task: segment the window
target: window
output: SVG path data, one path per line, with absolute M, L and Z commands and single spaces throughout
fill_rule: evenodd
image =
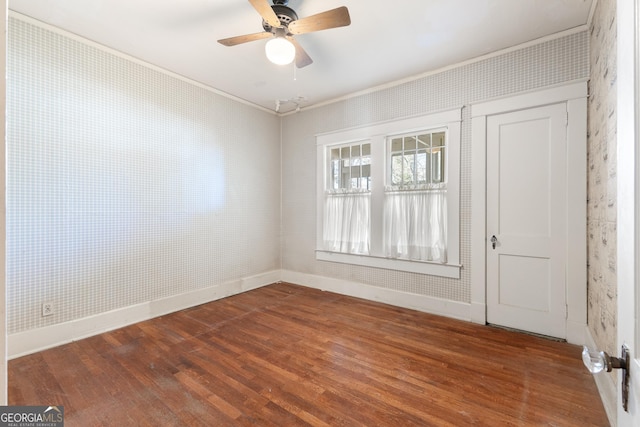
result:
M 389 166 L 384 198 L 384 230 L 383 243 L 385 257 L 394 258 L 447 263 L 447 206 L 445 173 L 446 169 L 446 129 L 438 129 L 388 138 Z
M 323 225 L 323 249 L 330 251 L 357 254 L 368 254 L 370 241 L 370 196 L 371 174 L 370 167 L 371 159 L 369 142 L 329 147 L 327 155 L 328 159 L 328 180 L 325 193 Z
M 317 242 L 316 259 L 459 278 L 459 158 L 461 109 L 449 111 L 317 136 L 318 156 L 317 164 L 318 176 Z

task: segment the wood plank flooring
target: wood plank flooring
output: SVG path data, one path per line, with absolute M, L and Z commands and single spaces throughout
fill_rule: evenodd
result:
M 14 405 L 64 405 L 66 426 L 350 426 L 609 426 L 592 377 L 582 365 L 579 347 L 519 333 L 449 319 L 284 283 L 279 283 L 14 360 L 9 363 L 9 404 Z

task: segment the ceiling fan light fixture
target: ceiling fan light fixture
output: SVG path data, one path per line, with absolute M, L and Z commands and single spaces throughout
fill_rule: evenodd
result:
M 275 37 L 267 42 L 265 46 L 265 52 L 268 59 L 273 63 L 279 65 L 285 65 L 289 64 L 294 60 L 296 52 L 295 47 L 290 41 L 282 37 Z

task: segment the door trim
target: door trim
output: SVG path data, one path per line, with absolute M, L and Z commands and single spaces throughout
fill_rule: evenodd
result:
M 569 189 L 567 203 L 568 228 L 567 247 L 566 285 L 567 293 L 567 341 L 574 344 L 584 344 L 587 321 L 587 274 L 586 235 L 587 161 L 586 156 L 587 82 L 579 82 L 471 105 L 472 129 L 472 153 L 471 246 L 471 301 L 470 314 L 472 322 L 486 324 L 486 192 L 487 188 L 486 177 L 486 126 L 487 116 L 558 103 L 567 102 L 567 184 Z
M 617 84 L 618 90 L 616 110 L 617 114 L 617 227 L 618 233 L 617 244 L 617 349 L 623 344 L 629 345 L 631 352 L 629 412 L 625 412 L 622 407 L 620 387 L 617 386 L 616 421 L 618 426 L 635 426 L 640 418 L 640 320 L 638 313 L 640 306 L 640 153 L 637 146 L 640 142 L 640 98 L 637 93 L 640 86 L 640 0 L 617 3 Z M 616 373 L 619 385 L 620 376 Z

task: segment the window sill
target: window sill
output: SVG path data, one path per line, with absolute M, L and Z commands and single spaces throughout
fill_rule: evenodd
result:
M 407 260 L 386 258 L 377 256 L 348 254 L 321 250 L 316 250 L 316 258 L 317 260 L 379 268 L 414 273 L 438 276 L 456 279 L 460 278 L 461 265 Z

